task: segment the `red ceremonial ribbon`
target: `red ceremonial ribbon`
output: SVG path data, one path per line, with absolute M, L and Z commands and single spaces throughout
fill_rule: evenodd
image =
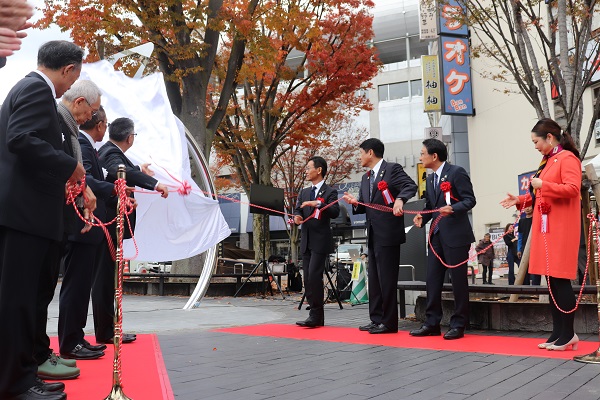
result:
M 452 199 L 456 201 L 460 201 L 455 197 L 453 196 L 451 190 L 452 190 L 452 186 L 450 182 L 446 181 L 440 184 L 440 188 L 441 190 L 444 194 L 445 195 L 447 204 L 450 205 L 449 199 L 451 198 Z
M 549 232 L 548 215 L 550 211 L 551 207 L 548 203 L 544 202 L 540 202 L 539 207 L 541 214 L 541 233 L 545 233 Z
M 386 205 L 392 204 L 395 200 L 394 198 L 389 191 L 387 182 L 386 182 L 382 180 L 377 184 L 378 188 L 382 193 L 383 196 L 386 203 Z
M 320 220 L 321 216 L 321 210 L 317 207 L 315 207 L 314 218 L 318 220 Z M 320 197 L 315 200 L 319 201 L 321 205 L 325 203 L 325 199 Z

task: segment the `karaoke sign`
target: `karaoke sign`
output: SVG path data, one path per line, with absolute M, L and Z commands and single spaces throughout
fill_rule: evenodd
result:
M 440 36 L 440 44 L 443 88 L 442 92 L 443 96 L 443 114 L 456 115 L 473 115 L 473 111 L 469 44 L 467 38 L 444 36 Z

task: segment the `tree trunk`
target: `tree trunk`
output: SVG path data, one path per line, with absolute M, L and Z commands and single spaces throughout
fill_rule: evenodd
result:
M 299 227 L 294 224 L 293 223 L 289 232 L 291 251 L 291 260 L 298 266 L 298 262 L 300 239 L 300 231 Z
M 269 220 L 269 216 L 264 214 L 258 214 L 254 213 L 253 216 L 253 249 L 255 253 L 255 261 L 257 262 L 261 260 L 268 260 L 270 253 L 270 243 Z M 262 253 L 264 248 L 264 254 Z M 264 225 L 264 231 L 263 228 L 263 223 Z
M 262 259 L 267 260 L 270 254 L 270 227 L 268 215 L 263 218 L 260 214 L 254 214 L 253 221 L 253 245 L 256 256 L 255 257 L 256 261 Z M 259 146 L 258 149 L 257 169 L 259 181 L 256 183 L 267 186 L 272 186 L 271 177 L 271 173 L 272 155 L 270 154 L 265 146 Z M 262 254 L 263 246 L 263 240 L 265 245 L 265 254 Z M 263 221 L 265 225 L 264 228 L 264 236 L 263 233 Z

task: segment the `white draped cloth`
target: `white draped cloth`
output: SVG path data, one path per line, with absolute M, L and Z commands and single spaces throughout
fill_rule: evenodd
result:
M 166 200 L 154 192 L 135 193 L 137 203 L 135 238 L 138 249 L 137 258 L 133 240 L 126 240 L 124 246 L 124 258 L 148 261 L 169 261 L 183 259 L 199 254 L 212 247 L 230 235 L 230 230 L 220 210 L 218 202 L 202 193 L 191 177 L 187 143 L 183 126 L 172 113 L 161 73 L 156 73 L 140 79 L 133 79 L 120 72 L 115 71 L 110 63 L 102 61 L 91 64 L 84 64 L 80 79 L 90 79 L 102 89 L 102 102 L 109 122 L 119 117 L 127 117 L 134 120 L 136 135 L 133 147 L 126 152 L 127 157 L 136 165 L 150 163 L 156 180 L 169 186 L 169 195 Z M 176 191 L 181 182 L 188 182 L 193 190 L 189 195 L 181 195 Z M 104 139 L 108 140 L 108 129 Z

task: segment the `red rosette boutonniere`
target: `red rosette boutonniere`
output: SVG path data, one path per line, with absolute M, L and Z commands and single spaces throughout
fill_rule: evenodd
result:
M 440 184 L 440 190 L 444 193 L 445 199 L 447 205 L 451 205 L 451 203 L 450 199 L 452 199 L 456 201 L 458 201 L 458 199 L 453 196 L 451 192 L 452 188 L 451 182 L 445 181 Z
M 546 234 L 549 230 L 548 217 L 548 215 L 551 209 L 551 205 L 545 202 L 540 202 L 539 207 L 539 209 L 541 213 L 541 232 Z
M 382 180 L 377 184 L 379 191 L 381 191 L 385 201 L 388 206 L 394 202 L 395 200 L 394 198 L 389 191 L 387 182 L 386 182 Z
M 318 205 L 315 209 L 314 218 L 318 220 L 320 220 L 321 216 L 321 211 L 319 208 L 319 206 Z M 325 201 L 324 198 L 320 197 L 319 196 L 316 200 L 321 203 L 319 204 L 322 205 L 326 202 Z

